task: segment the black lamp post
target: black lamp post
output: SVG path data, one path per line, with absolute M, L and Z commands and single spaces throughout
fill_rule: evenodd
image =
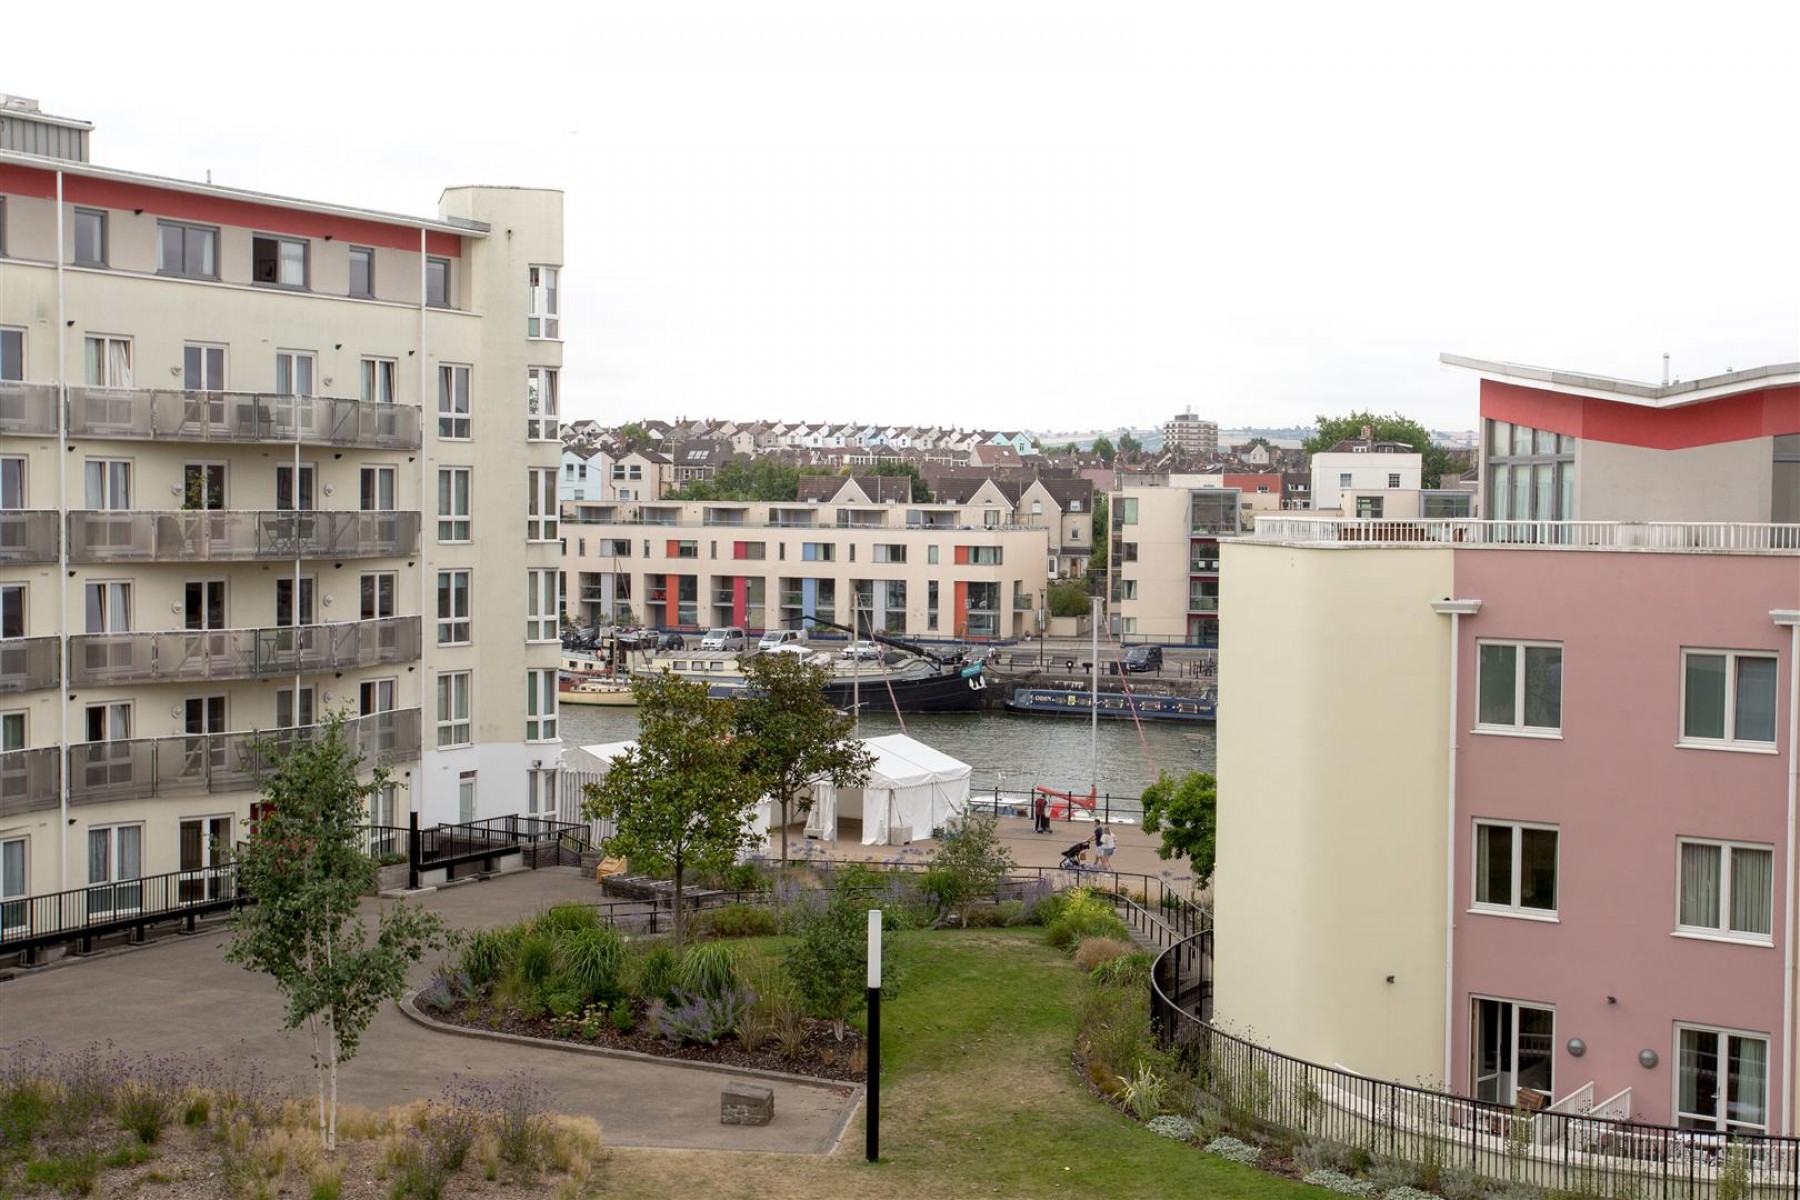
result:
M 879 1155 L 880 1006 L 882 914 L 880 910 L 870 910 L 868 917 L 867 986 L 868 1035 L 866 1063 L 866 1161 L 877 1162 Z

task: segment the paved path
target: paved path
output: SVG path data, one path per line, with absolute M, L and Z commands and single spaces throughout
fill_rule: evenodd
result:
M 719 1090 L 733 1075 L 443 1034 L 424 1028 L 389 1006 L 372 1023 L 357 1057 L 340 1070 L 341 1100 L 376 1108 L 434 1095 L 456 1074 L 496 1081 L 522 1071 L 547 1089 L 553 1108 L 599 1120 L 605 1145 L 814 1153 L 828 1152 L 857 1097 L 852 1088 L 757 1080 L 775 1091 L 776 1120 L 764 1128 L 720 1125 Z M 125 1051 L 256 1060 L 264 1071 L 311 1089 L 310 1040 L 304 1032 L 280 1033 L 283 1005 L 271 982 L 223 961 L 226 930 L 218 926 L 191 937 L 167 937 L 154 944 L 34 972 L 0 983 L 0 1045 L 34 1037 L 57 1051 L 110 1040 Z M 563 899 L 598 900 L 598 887 L 567 868 L 523 873 L 447 889 L 422 898 L 454 927 L 500 926 Z M 430 976 L 429 963 L 415 971 L 415 984 Z

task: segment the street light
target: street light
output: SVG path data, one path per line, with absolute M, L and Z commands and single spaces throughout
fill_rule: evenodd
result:
M 871 909 L 868 914 L 867 980 L 868 1050 L 866 1057 L 867 1093 L 865 1154 L 868 1162 L 877 1162 L 879 1154 L 880 1003 L 882 911 Z

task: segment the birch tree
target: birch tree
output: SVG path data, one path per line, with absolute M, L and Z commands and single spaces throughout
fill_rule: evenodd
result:
M 387 769 L 377 766 L 366 781 L 359 779 L 363 761 L 346 742 L 343 717 L 329 718 L 317 738 L 293 745 L 260 744 L 256 752 L 274 759 L 262 782 L 264 810 L 237 860 L 238 884 L 249 902 L 238 914 L 227 959 L 271 977 L 287 1001 L 284 1029 L 306 1028 L 312 1037 L 321 1141 L 327 1150 L 336 1150 L 338 1066 L 354 1057 L 362 1036 L 381 1005 L 403 993 L 407 973 L 441 937 L 438 915 L 399 902 L 382 911 L 373 941 L 358 911 L 359 897 L 373 886 L 377 866 L 364 850 L 360 827 L 366 822 L 367 800 L 387 782 Z

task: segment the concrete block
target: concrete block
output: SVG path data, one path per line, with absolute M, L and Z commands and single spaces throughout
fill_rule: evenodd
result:
M 771 1088 L 745 1084 L 733 1084 L 723 1089 L 721 1095 L 721 1125 L 767 1125 L 773 1120 L 774 1094 Z

